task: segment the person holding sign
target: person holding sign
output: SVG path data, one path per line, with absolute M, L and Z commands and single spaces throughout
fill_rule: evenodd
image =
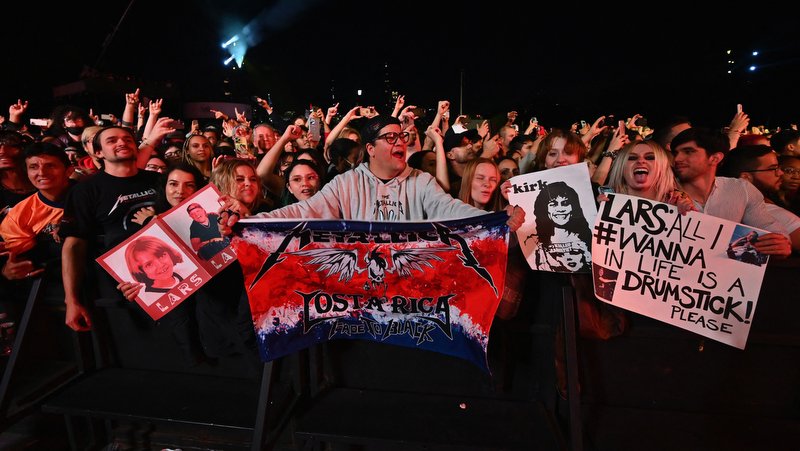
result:
M 276 218 L 307 218 L 385 221 L 411 221 L 469 217 L 485 214 L 483 210 L 473 207 L 453 198 L 444 192 L 432 176 L 407 166 L 406 160 L 408 133 L 401 130 L 400 121 L 393 117 L 379 115 L 368 120 L 363 134 L 369 159 L 354 169 L 336 177 L 311 198 L 258 216 Z M 248 211 L 240 210 L 241 203 L 229 196 L 224 198 L 220 213 L 222 219 L 220 229 L 224 236 L 232 233 L 231 227 Z M 511 231 L 515 231 L 525 222 L 523 209 L 509 206 L 506 210 L 509 215 L 508 225 Z
M 691 199 L 683 192 L 679 190 L 677 181 L 670 165 L 669 155 L 656 141 L 642 141 L 630 143 L 623 147 L 614 161 L 611 168 L 608 183 L 616 193 L 625 194 L 676 205 L 682 213 L 695 209 Z
M 696 209 L 703 213 L 766 230 L 772 232 L 759 237 L 755 245 L 756 249 L 763 254 L 787 257 L 791 254 L 791 245 L 785 229 L 767 210 L 763 195 L 750 183 L 742 179 L 716 176 L 717 169 L 728 152 L 728 144 L 723 137 L 704 129 L 690 128 L 680 133 L 673 139 L 671 146 L 674 157 L 674 170 L 685 190 L 692 198 Z

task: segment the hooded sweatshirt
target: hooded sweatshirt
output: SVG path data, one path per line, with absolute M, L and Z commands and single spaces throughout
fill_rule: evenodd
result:
M 257 217 L 276 218 L 301 218 L 379 221 L 418 221 L 456 219 L 486 214 L 486 212 L 456 199 L 445 193 L 431 175 L 408 166 L 399 175 L 385 183 L 369 170 L 369 166 L 366 161 L 354 169 L 337 176 L 327 184 L 317 193 L 307 200 L 298 202 L 273 211 L 258 214 Z

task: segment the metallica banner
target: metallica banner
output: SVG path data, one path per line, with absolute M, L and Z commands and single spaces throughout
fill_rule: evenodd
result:
M 466 359 L 485 369 L 489 330 L 504 287 L 508 242 L 507 214 L 501 212 L 467 219 L 427 223 L 423 222 L 291 221 L 248 219 L 238 223 L 233 245 L 243 270 L 262 360 L 268 361 L 331 339 L 362 339 L 434 351 Z

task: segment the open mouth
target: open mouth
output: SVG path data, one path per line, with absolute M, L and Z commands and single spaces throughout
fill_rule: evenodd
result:
M 634 180 L 638 183 L 644 183 L 647 179 L 648 174 L 649 176 L 649 172 L 650 171 L 645 168 L 638 168 L 634 169 L 633 174 Z

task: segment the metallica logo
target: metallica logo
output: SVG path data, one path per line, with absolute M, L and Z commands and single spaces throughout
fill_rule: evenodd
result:
M 303 312 L 302 316 L 304 333 L 308 333 L 312 328 L 327 321 L 334 321 L 329 332 L 329 338 L 339 333 L 347 335 L 368 334 L 375 338 L 383 340 L 395 335 L 408 335 L 416 340 L 418 345 L 426 341 L 434 341 L 429 333 L 438 328 L 452 341 L 452 331 L 450 317 L 450 300 L 455 294 L 433 297 L 408 298 L 400 295 L 389 297 L 366 296 L 355 294 L 331 294 L 318 290 L 310 293 L 294 292 L 303 298 Z M 375 317 L 385 313 L 395 316 L 387 322 L 378 322 Z M 363 313 L 371 313 L 369 317 Z
M 445 261 L 435 253 L 452 250 L 456 248 L 448 246 L 440 248 L 421 248 L 400 250 L 390 249 L 392 268 L 387 268 L 387 261 L 378 248 L 374 248 L 364 256 L 365 267 L 358 266 L 357 251 L 344 249 L 316 249 L 294 252 L 290 254 L 308 257 L 312 257 L 308 264 L 320 266 L 317 271 L 326 271 L 328 277 L 338 273 L 338 281 L 348 283 L 355 273 L 367 272 L 368 280 L 363 287 L 365 291 L 380 286 L 384 287 L 384 292 L 389 288 L 385 280 L 386 274 L 396 272 L 402 277 L 407 277 L 411 275 L 411 270 L 424 271 L 423 266 L 434 268 L 429 261 Z
M 432 268 L 431 261 L 443 261 L 438 252 L 460 249 L 459 258 L 464 266 L 473 270 L 489 284 L 497 295 L 498 291 L 488 270 L 481 266 L 465 239 L 442 224 L 433 223 L 434 230 L 415 232 L 393 232 L 376 234 L 350 231 L 320 231 L 307 229 L 307 223 L 300 223 L 289 232 L 274 252 L 268 256 L 251 284 L 250 289 L 275 265 L 285 260 L 285 255 L 297 255 L 310 258 L 308 264 L 319 265 L 318 271 L 327 271 L 327 276 L 337 275 L 340 282 L 349 282 L 355 273 L 367 271 L 368 279 L 364 286 L 364 290 L 381 286 L 388 288 L 384 279 L 386 273 L 396 273 L 403 277 L 409 277 L 413 269 L 424 273 L 424 266 Z M 384 244 L 410 242 L 440 242 L 448 246 L 439 248 L 422 248 L 398 250 L 390 249 L 391 269 L 384 255 L 375 246 L 363 259 L 365 266 L 360 266 L 357 251 L 333 248 L 301 250 L 312 243 L 343 243 Z M 285 251 L 293 239 L 299 240 L 298 247 L 299 251 L 289 253 Z

